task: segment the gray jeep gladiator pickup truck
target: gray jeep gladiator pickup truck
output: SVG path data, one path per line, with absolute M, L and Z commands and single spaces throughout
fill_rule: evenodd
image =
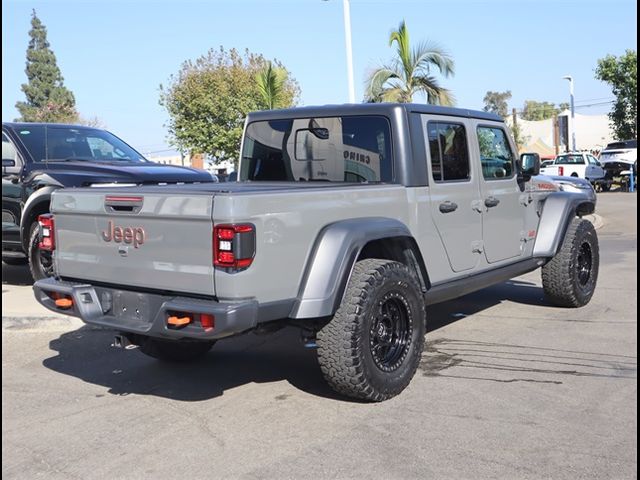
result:
M 362 104 L 256 112 L 247 116 L 237 183 L 60 190 L 52 194 L 51 215 L 41 217 L 41 247 L 52 251 L 57 276 L 34 283 L 35 298 L 48 309 L 80 317 L 84 322 L 117 330 L 116 344 L 138 346 L 143 353 L 165 360 L 189 360 L 204 355 L 218 339 L 250 331 L 269 332 L 287 324 L 302 327 L 307 343 L 317 346 L 320 367 L 330 386 L 344 395 L 377 402 L 398 395 L 412 379 L 423 351 L 427 305 L 448 300 L 542 267 L 543 291 L 555 305 L 578 308 L 589 302 L 596 284 L 599 262 L 598 239 L 591 223 L 580 217 L 594 212 L 596 199 L 592 186 L 578 182 L 567 192 L 547 177 L 538 176 L 539 157 L 526 153 L 519 159 L 506 126 L 499 117 L 485 112 L 412 104 Z

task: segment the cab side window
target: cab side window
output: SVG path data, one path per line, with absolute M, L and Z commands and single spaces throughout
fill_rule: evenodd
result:
M 513 177 L 515 170 L 515 158 L 506 134 L 503 129 L 494 127 L 487 127 L 479 126 L 477 132 L 483 176 L 486 180 L 505 179 Z
M 466 132 L 464 126 L 460 124 L 440 122 L 428 122 L 427 126 L 432 175 L 435 182 L 465 181 L 470 179 L 470 169 L 468 147 Z

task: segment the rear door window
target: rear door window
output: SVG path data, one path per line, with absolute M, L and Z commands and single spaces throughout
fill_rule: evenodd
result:
M 470 179 L 470 169 L 467 139 L 465 128 L 462 124 L 442 122 L 428 122 L 427 126 L 429 146 L 431 161 L 431 169 L 433 180 L 437 182 L 464 181 Z

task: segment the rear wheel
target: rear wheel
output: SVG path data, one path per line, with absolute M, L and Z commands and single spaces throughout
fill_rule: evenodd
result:
M 149 337 L 141 337 L 139 340 L 139 348 L 142 353 L 157 359 L 168 362 L 189 362 L 197 360 L 205 356 L 216 342 L 212 341 L 184 341 L 166 340 Z
M 425 304 L 419 284 L 406 266 L 397 262 L 378 259 L 364 259 L 355 265 L 342 303 L 331 321 L 318 332 L 317 338 L 319 363 L 325 378 L 331 387 L 338 392 L 351 397 L 372 401 L 382 401 L 397 395 L 405 389 L 414 375 L 420 360 L 424 344 L 425 326 Z
M 54 276 L 55 273 L 54 268 L 52 252 L 42 250 L 38 247 L 40 240 L 39 225 L 37 221 L 30 226 L 30 237 L 28 253 L 28 258 L 30 270 L 34 281 Z
M 578 218 L 574 218 L 568 228 L 560 250 L 542 269 L 542 281 L 545 294 L 556 305 L 566 307 L 580 307 L 585 305 L 590 301 L 595 289 L 599 268 L 599 246 L 596 232 L 591 222 Z

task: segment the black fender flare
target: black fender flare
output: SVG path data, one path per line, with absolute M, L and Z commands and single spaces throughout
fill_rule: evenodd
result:
M 329 316 L 334 314 L 340 303 L 353 268 L 360 253 L 366 244 L 371 241 L 394 237 L 406 237 L 413 238 L 407 226 L 399 220 L 385 217 L 367 217 L 338 221 L 323 228 L 319 234 L 306 265 L 298 296 L 289 318 L 316 318 Z
M 23 248 L 27 251 L 29 239 L 29 230 L 30 226 L 37 218 L 37 216 L 43 213 L 49 212 L 49 206 L 52 193 L 61 187 L 48 185 L 40 188 L 33 193 L 28 199 L 24 206 L 21 219 L 20 232 L 21 240 Z
M 581 216 L 591 214 L 595 211 L 595 192 L 593 197 L 586 194 L 582 194 L 566 192 L 554 192 L 545 199 L 541 214 L 533 252 L 533 257 L 544 257 L 551 258 L 558 252 L 564 239 L 568 227 L 570 223 L 575 216 Z

